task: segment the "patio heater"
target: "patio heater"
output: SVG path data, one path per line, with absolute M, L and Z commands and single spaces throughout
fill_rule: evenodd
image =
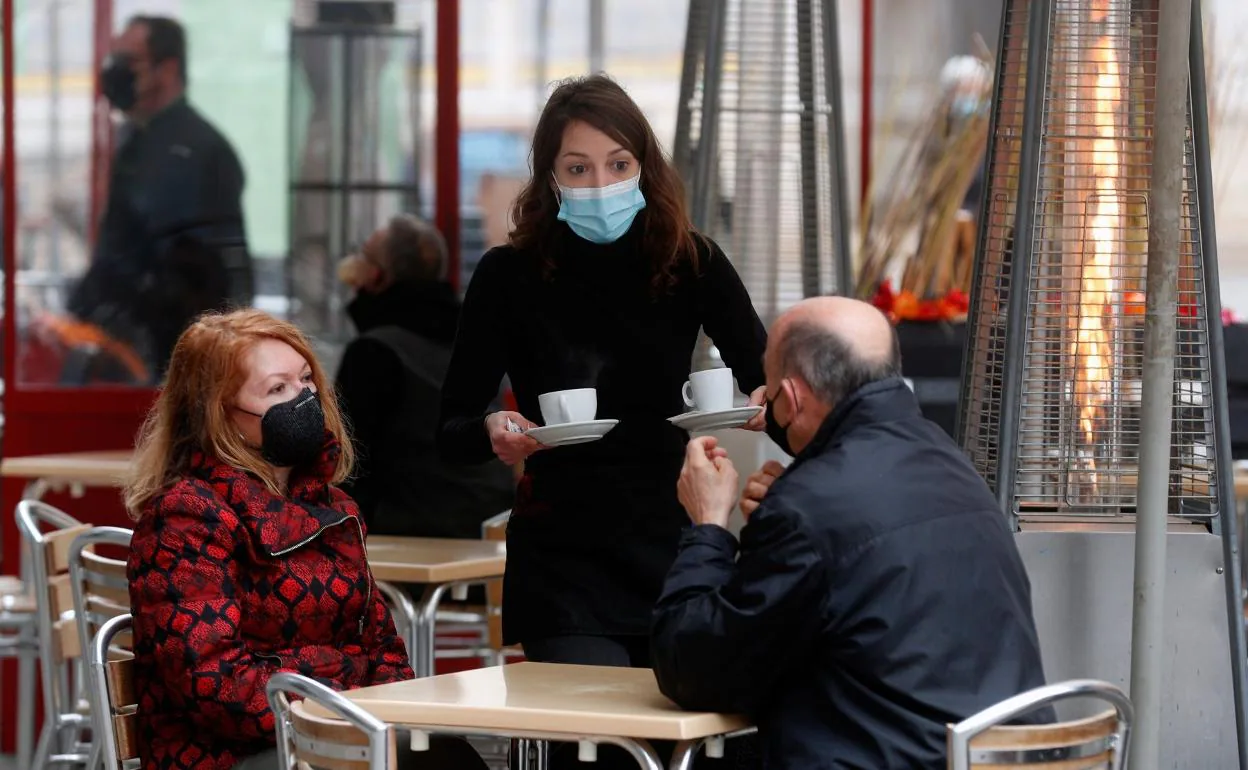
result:
M 851 284 L 843 113 L 836 0 L 690 0 L 673 159 L 689 184 L 694 225 L 715 239 L 732 259 L 765 323 L 803 297 L 841 293 Z
M 1091 677 L 1129 684 L 1137 465 L 1139 457 L 1151 148 L 1160 0 L 1005 0 L 986 179 L 959 414 L 959 441 L 1003 505 L 1029 570 L 1048 679 Z M 1168 507 L 1165 675 L 1166 709 L 1161 767 L 1248 768 L 1242 757 L 1244 650 L 1216 256 L 1199 2 L 1192 17 L 1188 127 L 1184 156 Z

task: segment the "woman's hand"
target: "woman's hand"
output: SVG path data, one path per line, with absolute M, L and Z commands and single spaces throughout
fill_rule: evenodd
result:
M 766 385 L 758 387 L 751 393 L 748 404 L 750 406 L 762 406 L 763 408 L 742 427 L 747 430 L 760 431 L 765 430 L 766 398 Z
M 509 422 L 517 426 L 522 430 L 527 430 L 538 426 L 515 411 L 498 411 L 485 417 L 485 426 L 491 442 L 491 448 L 502 462 L 509 466 L 519 463 L 543 447 L 540 443 L 523 433 L 511 430 Z

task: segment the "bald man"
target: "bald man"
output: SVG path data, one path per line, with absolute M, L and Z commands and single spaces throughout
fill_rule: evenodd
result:
M 652 630 L 653 664 L 661 690 L 683 707 L 748 714 L 758 726 L 765 768 L 905 770 L 946 768 L 946 725 L 1045 682 L 1031 606 L 1029 582 L 1010 531 L 991 491 L 943 430 L 921 416 L 917 401 L 902 379 L 898 343 L 891 325 L 873 306 L 841 297 L 803 301 L 779 319 L 771 330 L 765 357 L 768 435 L 795 458 L 787 469 L 771 462 L 749 479 L 740 507 L 747 520 L 739 543 L 725 527 L 737 495 L 737 471 L 712 437 L 692 440 L 678 484 L 679 497 L 692 520 L 656 608 Z M 1053 721 L 1047 708 L 1024 721 Z

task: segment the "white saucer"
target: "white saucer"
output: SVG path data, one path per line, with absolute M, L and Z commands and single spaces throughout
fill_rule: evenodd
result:
M 618 424 L 618 420 L 614 419 L 599 420 L 565 423 L 528 429 L 525 433 L 547 447 L 567 446 L 595 441 L 603 437 Z
M 678 427 L 691 432 L 700 432 L 741 427 L 762 411 L 763 406 L 749 406 L 711 412 L 690 412 L 668 418 L 669 422 Z

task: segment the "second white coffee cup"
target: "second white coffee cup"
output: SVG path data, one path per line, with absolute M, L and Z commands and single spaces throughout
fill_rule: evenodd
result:
M 715 412 L 733 409 L 735 388 L 731 368 L 717 368 L 692 373 L 682 389 L 682 394 L 685 404 L 702 412 Z
M 539 406 L 545 426 L 574 422 L 593 421 L 596 416 L 596 391 L 593 387 L 556 391 L 539 395 Z

